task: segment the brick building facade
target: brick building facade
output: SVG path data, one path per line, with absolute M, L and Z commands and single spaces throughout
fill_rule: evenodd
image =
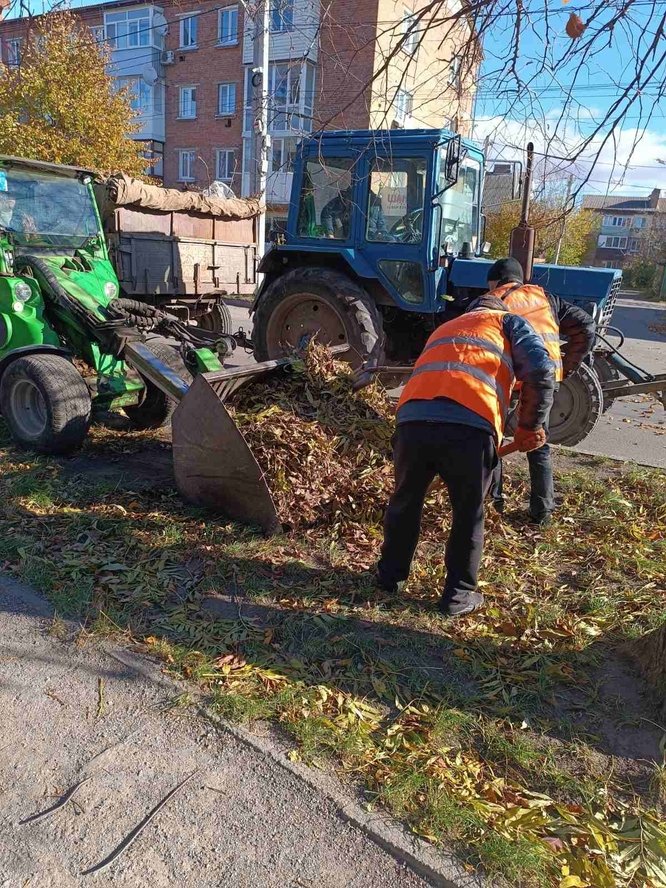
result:
M 290 163 L 299 139 L 320 128 L 448 127 L 466 135 L 471 133 L 474 89 L 472 76 L 463 77 L 460 70 L 461 48 L 472 40 L 470 28 L 462 23 L 454 38 L 433 28 L 422 33 L 414 16 L 415 0 L 330 0 L 326 6 L 315 0 L 272 0 L 270 47 L 269 176 L 267 192 L 268 216 L 278 228 L 284 221 L 291 184 Z M 136 137 L 145 140 L 154 160 L 151 172 L 172 187 L 205 187 L 214 180 L 225 181 L 237 194 L 250 194 L 252 165 L 253 89 L 251 79 L 253 52 L 252 20 L 245 18 L 242 3 L 186 0 L 168 0 L 158 6 L 129 0 L 118 0 L 75 10 L 79 18 L 111 51 L 109 71 L 120 83 L 130 87 L 141 130 Z M 0 56 L 4 65 L 20 65 L 21 48 L 30 24 L 24 19 L 0 21 Z
M 662 198 L 660 188 L 655 188 L 648 197 L 624 196 L 606 196 L 584 195 L 582 209 L 593 211 L 600 219 L 600 225 L 597 241 L 591 261 L 593 265 L 611 268 L 622 268 L 633 263 L 637 258 L 654 259 L 653 253 L 656 245 L 666 242 L 666 198 Z

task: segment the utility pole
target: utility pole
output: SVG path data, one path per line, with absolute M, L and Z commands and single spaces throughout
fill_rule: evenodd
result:
M 253 92 L 253 120 L 250 159 L 252 169 L 251 184 L 251 192 L 258 196 L 264 208 L 258 219 L 258 240 L 257 251 L 259 259 L 264 255 L 265 245 L 266 214 L 265 210 L 268 167 L 268 153 L 270 146 L 270 137 L 268 133 L 269 103 L 269 58 L 270 36 L 270 0 L 264 0 L 256 5 L 254 16 L 253 65 L 251 73 Z
M 554 264 L 558 266 L 563 239 L 565 233 L 568 207 L 570 197 L 574 179 L 573 174 L 570 174 L 567 181 L 567 190 L 563 210 L 563 216 L 562 223 L 554 260 Z

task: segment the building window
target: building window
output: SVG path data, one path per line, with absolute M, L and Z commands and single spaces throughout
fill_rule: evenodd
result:
M 602 248 L 621 249 L 627 249 L 627 237 L 600 235 L 598 239 L 598 246 Z
M 127 89 L 131 108 L 137 113 L 147 113 L 151 112 L 153 104 L 153 91 L 151 86 L 141 77 L 136 76 L 132 77 L 120 77 L 116 78 L 116 82 L 118 89 Z
M 195 181 L 195 176 L 194 172 L 196 157 L 196 152 L 193 150 L 178 150 L 178 179 L 182 182 L 190 182 Z
M 107 38 L 113 49 L 121 49 L 143 47 L 154 45 L 155 39 L 151 26 L 149 9 L 144 8 L 140 9 L 132 9 L 105 14 L 105 29 Z
M 607 227 L 626 227 L 630 225 L 631 221 L 630 217 L 622 216 L 604 216 L 603 221 L 603 225 Z
M 163 143 L 154 141 L 148 141 L 144 143 L 145 147 L 142 153 L 143 157 L 148 161 L 148 165 L 146 171 L 148 175 L 161 178 L 163 175 L 163 153 L 164 147 Z
M 396 93 L 394 101 L 394 108 L 395 106 L 394 117 L 398 123 L 404 124 L 406 120 L 411 114 L 413 106 L 413 95 L 405 90 L 399 89 Z
M 639 238 L 629 238 L 628 247 L 628 251 L 631 253 L 638 253 L 640 250 L 641 242 Z
M 293 30 L 294 7 L 294 0 L 274 0 L 271 9 L 270 31 L 274 33 L 285 32 L 289 32 Z
M 238 41 L 238 6 L 230 6 L 224 8 L 219 11 L 218 26 L 218 44 L 224 46 L 235 45 Z
M 186 16 L 180 19 L 180 43 L 179 48 L 184 49 L 192 49 L 197 47 L 198 15 Z
M 232 180 L 236 170 L 235 155 L 235 150 L 231 149 L 218 149 L 216 152 L 216 179 L 222 181 L 229 182 Z
M 194 119 L 197 115 L 197 88 L 193 86 L 188 86 L 179 88 L 179 110 L 178 117 L 181 119 Z
M 646 224 L 646 218 L 638 216 L 637 217 L 633 217 L 632 222 L 632 227 L 639 229 L 643 229 Z
M 218 108 L 217 112 L 218 116 L 230 116 L 234 114 L 236 110 L 236 83 L 220 83 L 218 86 Z
M 270 133 L 312 132 L 313 108 L 315 85 L 315 67 L 310 61 L 291 65 L 284 63 L 271 64 L 269 68 L 269 129 Z M 247 66 L 245 76 L 244 133 L 252 132 L 254 115 L 256 108 L 256 94 L 251 82 L 251 69 Z
M 14 38 L 7 40 L 7 65 L 10 67 L 16 67 L 20 65 L 22 53 L 22 44 L 23 42 L 21 38 Z
M 417 21 L 411 10 L 405 10 L 403 14 L 402 24 L 403 36 L 402 50 L 411 56 L 414 55 L 418 45 L 418 35 L 416 31 Z
M 297 138 L 276 138 L 272 140 L 272 145 L 270 157 L 270 173 L 278 173 L 276 172 L 291 173 L 293 171 L 297 142 Z
M 100 45 L 104 42 L 105 38 L 105 33 L 103 25 L 98 25 L 90 27 L 90 32 L 92 40 L 97 44 Z

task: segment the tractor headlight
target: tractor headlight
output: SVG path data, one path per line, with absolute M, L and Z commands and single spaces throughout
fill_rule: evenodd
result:
M 32 295 L 32 291 L 30 287 L 27 283 L 23 282 L 18 282 L 14 288 L 14 295 L 16 300 L 22 303 L 26 302 L 30 299 Z
M 117 287 L 115 283 L 109 281 L 104 284 L 104 293 L 106 297 L 110 300 L 114 299 L 117 294 Z

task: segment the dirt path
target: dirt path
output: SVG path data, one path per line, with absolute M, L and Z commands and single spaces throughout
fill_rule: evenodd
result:
M 48 607 L 21 585 L 0 577 L 0 870 L 1 888 L 67 888 L 91 881 L 80 873 L 104 860 L 168 791 L 195 769 L 197 773 L 110 868 L 97 877 L 95 884 L 133 886 L 233 886 L 237 888 L 354 888 L 421 888 L 428 884 L 347 823 L 329 801 L 269 758 L 236 742 L 232 736 L 178 706 L 173 684 L 152 681 L 92 644 L 81 646 L 59 637 L 52 631 Z M 59 797 L 84 777 L 89 777 L 72 800 L 46 819 L 21 826 L 20 821 L 55 804 Z

